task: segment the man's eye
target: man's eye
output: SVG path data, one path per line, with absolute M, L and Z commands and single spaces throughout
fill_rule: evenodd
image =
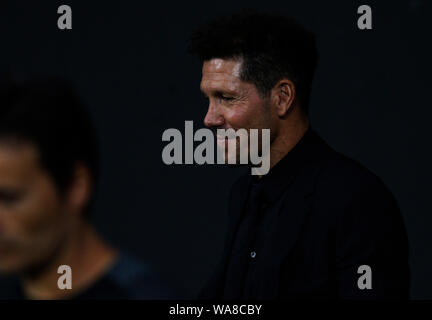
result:
M 226 101 L 231 101 L 235 99 L 233 97 L 225 96 L 221 96 L 221 100 L 222 99 Z
M 4 203 L 5 204 L 12 204 L 20 200 L 21 196 L 21 194 L 17 192 L 6 192 L 0 191 L 0 202 Z

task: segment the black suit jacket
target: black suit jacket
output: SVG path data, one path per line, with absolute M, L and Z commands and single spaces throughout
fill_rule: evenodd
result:
M 268 204 L 267 213 L 273 215 L 275 220 L 266 231 L 266 238 L 256 259 L 252 281 L 254 299 L 403 299 L 409 298 L 409 284 L 408 241 L 403 220 L 395 199 L 379 178 L 358 163 L 338 153 L 329 146 L 310 128 L 300 141 L 263 179 L 266 200 Z M 227 266 L 236 231 L 246 202 L 248 186 L 252 177 L 248 175 L 239 179 L 233 186 L 229 201 L 229 213 L 230 223 L 223 256 L 213 276 L 198 296 L 203 299 L 222 299 Z M 371 269 L 372 289 L 359 289 L 358 282 L 364 271 L 358 272 L 361 265 L 368 265 Z

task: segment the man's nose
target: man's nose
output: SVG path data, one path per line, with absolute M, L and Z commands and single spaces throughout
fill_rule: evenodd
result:
M 204 119 L 204 124 L 205 126 L 210 128 L 215 127 L 219 127 L 223 125 L 224 123 L 224 118 L 220 111 L 218 107 L 211 103 L 210 104 L 207 113 Z

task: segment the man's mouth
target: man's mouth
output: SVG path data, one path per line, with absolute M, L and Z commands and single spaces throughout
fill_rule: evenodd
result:
M 225 136 L 216 136 L 218 140 L 224 140 L 229 138 Z
M 222 136 L 217 136 L 217 143 L 218 147 L 223 148 L 227 147 L 228 143 L 228 138 L 223 136 L 221 137 Z
M 235 136 L 231 138 L 224 136 L 217 136 L 217 143 L 219 147 L 228 147 L 229 144 L 236 143 L 237 138 Z

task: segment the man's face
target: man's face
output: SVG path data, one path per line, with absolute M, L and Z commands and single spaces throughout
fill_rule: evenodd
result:
M 275 125 L 274 117 L 268 99 L 261 98 L 256 88 L 253 84 L 242 81 L 240 77 L 242 61 L 229 59 L 212 59 L 204 62 L 202 70 L 201 90 L 209 100 L 209 105 L 208 110 L 203 123 L 208 127 L 214 129 L 245 129 L 249 132 L 250 129 L 273 129 Z M 225 160 L 234 157 L 238 158 L 240 153 L 245 150 L 240 150 L 239 139 L 232 139 L 218 138 L 218 147 L 225 148 Z M 232 144 L 236 144 L 235 154 L 228 154 L 227 146 Z
M 13 273 L 25 271 L 37 266 L 53 255 L 65 234 L 69 220 L 66 211 L 54 182 L 45 170 L 40 166 L 37 151 L 31 144 L 19 143 L 2 143 L 0 145 L 0 273 Z

